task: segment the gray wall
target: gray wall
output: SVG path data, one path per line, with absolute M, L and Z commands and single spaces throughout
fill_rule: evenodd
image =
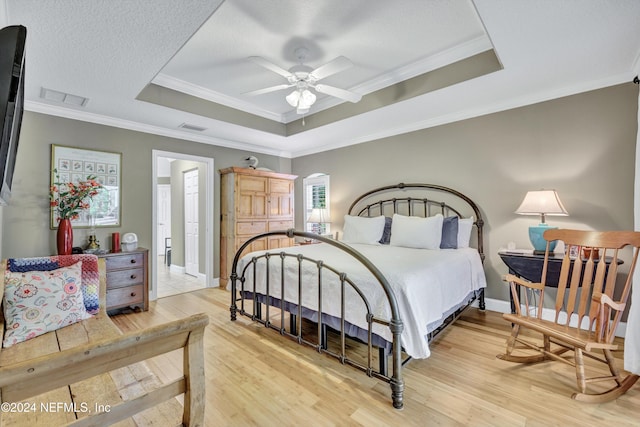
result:
M 16 165 L 11 203 L 2 209 L 2 231 L 0 236 L 1 256 L 5 258 L 56 254 L 55 231 L 49 229 L 48 189 L 50 184 L 50 145 L 55 144 L 122 153 L 122 226 L 115 228 L 99 228 L 97 234 L 103 247 L 109 247 L 111 233 L 117 231 L 121 233 L 134 232 L 138 235 L 140 247 L 151 248 L 152 230 L 152 153 L 152 149 L 214 158 L 215 173 L 214 178 L 214 277 L 219 277 L 219 221 L 215 219 L 220 217 L 220 180 L 218 170 L 232 166 L 244 166 L 246 157 L 253 154 L 260 158 L 260 165 L 284 173 L 291 173 L 291 160 L 277 157 L 160 136 L 25 111 Z M 74 246 L 86 245 L 86 231 L 81 229 L 74 232 Z
M 560 226 L 599 229 L 633 229 L 633 189 L 637 112 L 638 86 L 629 83 L 437 127 L 290 160 L 258 154 L 260 165 L 281 172 L 296 174 L 296 224 L 302 224 L 302 178 L 314 172 L 331 174 L 332 230 L 341 231 L 341 217 L 355 197 L 376 186 L 405 181 L 428 182 L 450 186 L 468 195 L 480 205 L 486 221 L 486 270 L 489 283 L 488 297 L 506 299 L 508 295 L 499 277 L 507 271 L 497 254 L 498 249 L 513 240 L 520 247 L 530 247 L 526 228 L 539 220 L 534 217 L 521 217 L 513 213 L 528 190 L 555 187 L 570 213 L 570 217 L 549 217 L 549 223 Z M 55 253 L 55 231 L 49 229 L 48 194 L 51 144 L 57 144 L 122 152 L 123 206 L 121 228 L 98 229 L 98 238 L 105 244 L 113 231 L 137 232 L 141 246 L 151 247 L 151 149 L 215 158 L 214 253 L 214 276 L 219 277 L 219 223 L 220 207 L 218 170 L 233 165 L 242 166 L 249 152 L 213 146 L 33 113 L 25 112 L 11 205 L 0 209 L 2 218 L 1 257 L 32 256 Z M 81 229 L 75 235 L 75 245 L 85 244 L 86 234 Z
M 487 296 L 504 300 L 508 298 L 507 288 L 501 282 L 501 275 L 508 272 L 496 252 L 512 240 L 520 248 L 531 248 L 528 238 L 528 226 L 537 224 L 540 218 L 514 215 L 527 190 L 556 189 L 569 213 L 570 217 L 549 217 L 548 222 L 553 225 L 589 229 L 633 229 L 633 193 L 638 86 L 629 83 L 393 137 L 294 159 L 292 172 L 300 177 L 297 181 L 296 194 L 301 194 L 303 178 L 315 172 L 330 173 L 332 231 L 341 231 L 343 223 L 342 217 L 355 197 L 375 187 L 402 182 L 421 182 L 445 185 L 461 191 L 479 204 L 485 219 L 485 235 L 486 271 L 489 284 Z M 302 197 L 296 197 L 297 224 L 302 223 Z

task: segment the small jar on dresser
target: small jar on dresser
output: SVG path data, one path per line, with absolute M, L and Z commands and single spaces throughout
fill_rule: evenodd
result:
M 106 306 L 108 312 L 119 311 L 125 309 L 132 309 L 138 311 L 148 311 L 148 250 L 144 248 L 138 248 L 132 251 L 102 254 L 97 256 L 105 259 L 106 269 Z

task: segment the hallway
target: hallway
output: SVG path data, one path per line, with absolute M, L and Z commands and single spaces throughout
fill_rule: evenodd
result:
M 164 256 L 162 255 L 158 257 L 157 268 L 157 280 L 158 288 L 157 297 L 161 298 L 195 290 L 204 289 L 205 285 L 205 281 L 189 275 L 173 272 L 170 271 L 170 267 L 164 262 Z

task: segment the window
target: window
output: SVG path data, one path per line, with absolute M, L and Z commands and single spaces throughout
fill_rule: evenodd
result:
M 329 183 L 330 179 L 329 175 L 317 173 L 309 176 L 303 180 L 304 192 L 304 218 L 306 231 L 318 234 L 330 234 L 330 216 Z M 318 218 L 327 218 L 322 222 L 308 222 L 312 217 L 312 213 L 317 221 Z

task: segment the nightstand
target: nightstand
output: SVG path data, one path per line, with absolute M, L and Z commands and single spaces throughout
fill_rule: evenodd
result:
M 148 250 L 143 248 L 138 248 L 134 251 L 103 254 L 98 256 L 105 259 L 106 263 L 106 295 L 107 311 L 111 312 L 115 310 L 129 309 L 148 311 Z
M 541 282 L 544 259 L 544 255 L 538 255 L 540 254 L 503 251 L 497 252 L 509 269 L 509 273 L 531 282 L 539 283 Z M 549 256 L 545 286 L 557 289 L 559 280 L 561 266 L 564 254 L 554 254 Z M 512 294 L 509 291 L 511 307 L 511 311 L 515 313 L 515 307 Z M 611 257 L 606 257 L 605 262 L 609 265 L 612 259 Z M 622 260 L 618 259 L 618 265 L 623 264 Z M 587 261 L 583 258 L 583 265 Z

